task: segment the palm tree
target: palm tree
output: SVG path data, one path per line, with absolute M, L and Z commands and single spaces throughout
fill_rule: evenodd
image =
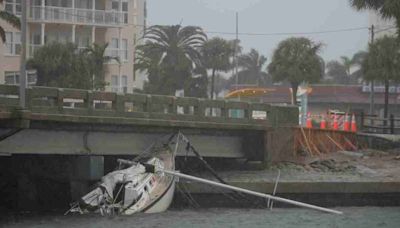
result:
M 7 22 L 14 27 L 19 29 L 21 25 L 20 26 L 20 21 L 18 17 L 6 11 L 1 10 L 0 13 L 0 19 L 1 19 Z M 4 28 L 0 26 L 0 37 L 3 43 L 7 42 L 6 41 L 6 37 Z M 0 5 L 4 4 L 3 3 L 3 0 L 0 0 Z
M 87 53 L 79 52 L 76 45 L 71 43 L 66 44 L 54 42 L 45 45 L 37 50 L 32 57 L 27 62 L 27 68 L 34 69 L 37 71 L 37 85 L 42 86 L 69 88 L 90 89 L 92 85 L 92 63 L 90 62 Z
M 351 75 L 350 71 L 353 64 L 352 59 L 348 58 L 350 57 L 345 56 L 341 56 L 340 58 L 344 67 L 346 71 L 347 76 L 350 77 L 350 73 Z
M 94 43 L 94 44 L 83 51 L 85 53 L 86 53 L 89 60 L 93 77 L 92 78 L 92 90 L 104 90 L 107 83 L 105 81 L 105 73 L 104 64 L 112 60 L 117 60 L 115 61 L 119 62 L 119 58 L 117 57 L 113 57 L 105 55 L 105 52 L 108 46 L 108 43 L 104 44 L 98 44 Z
M 389 88 L 390 81 L 397 81 L 400 79 L 398 73 L 400 69 L 400 45 L 397 39 L 392 37 L 386 36 L 375 41 L 374 44 L 370 44 L 368 53 L 365 58 L 362 64 L 362 70 L 364 74 L 364 78 L 366 81 L 370 81 L 374 80 L 383 82 L 385 86 L 385 94 L 384 117 L 387 118 L 388 116 Z
M 287 81 L 291 84 L 292 92 L 292 104 L 297 104 L 297 90 L 299 85 L 304 82 L 315 82 L 321 79 L 323 74 L 323 62 L 318 54 L 322 45 L 318 43 L 317 44 L 306 38 L 299 37 L 301 38 L 289 38 L 279 43 L 277 48 L 273 54 L 272 60 L 268 67 L 269 72 L 275 81 Z
M 352 58 L 352 62 L 353 66 L 357 67 L 358 69 L 355 70 L 351 75 L 353 78 L 358 79 L 362 78 L 362 63 L 366 57 L 367 53 L 366 51 L 360 51 L 356 53 L 355 53 Z
M 205 34 L 200 27 L 190 26 L 183 27 L 180 25 L 166 26 L 156 25 L 148 28 L 144 36 L 146 43 L 138 47 L 138 49 L 142 50 L 147 57 L 157 58 L 158 65 L 163 68 L 164 76 L 161 81 L 171 83 L 171 89 L 168 93 L 172 93 L 177 89 L 182 89 L 184 85 L 184 81 L 188 78 L 190 70 L 201 65 L 201 55 L 199 50 L 207 38 Z M 142 58 L 135 62 L 140 65 L 140 60 L 145 60 Z
M 258 87 L 261 84 L 265 84 L 268 74 L 262 70 L 267 60 L 266 56 L 260 55 L 258 51 L 254 49 L 251 49 L 249 53 L 239 56 L 238 61 L 239 61 L 239 65 L 242 69 L 239 74 L 243 77 L 242 82 L 242 83 L 249 84 L 257 84 Z
M 202 49 L 202 55 L 204 67 L 211 70 L 211 87 L 210 98 L 212 99 L 214 98 L 215 84 L 215 76 L 218 71 L 222 71 L 227 72 L 232 66 L 231 61 L 231 57 L 234 52 L 234 46 L 228 41 L 222 38 L 216 37 L 205 42 Z
M 378 12 L 384 19 L 395 19 L 398 31 L 400 31 L 400 2 L 397 0 L 349 0 L 352 7 L 359 11 L 362 10 L 374 10 Z
M 348 71 L 346 67 L 343 63 L 336 60 L 331 60 L 333 61 L 329 61 L 326 65 L 327 71 L 327 75 L 333 78 L 333 82 L 337 84 L 348 84 L 349 82 L 349 78 Z

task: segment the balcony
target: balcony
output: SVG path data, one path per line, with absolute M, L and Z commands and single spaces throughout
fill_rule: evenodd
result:
M 62 23 L 75 24 L 79 24 L 110 27 L 126 25 L 128 22 L 128 16 L 127 12 L 110 11 L 76 8 L 57 7 L 49 6 L 42 7 L 40 6 L 31 6 L 29 13 L 29 17 L 30 21 L 37 22 Z

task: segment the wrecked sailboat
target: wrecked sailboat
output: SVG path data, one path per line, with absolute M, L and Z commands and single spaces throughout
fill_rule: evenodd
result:
M 175 170 L 175 155 L 178 145 L 178 138 L 175 143 L 175 151 L 171 150 L 172 139 L 167 143 L 158 143 L 158 145 L 153 145 L 149 150 L 150 153 L 144 153 L 133 161 L 118 159 L 119 165 L 119 169 L 109 173 L 102 178 L 100 184 L 93 190 L 84 196 L 77 202 L 73 204 L 71 208 L 67 213 L 72 212 L 86 213 L 91 212 L 98 212 L 104 215 L 120 214 L 129 215 L 139 212 L 152 213 L 162 212 L 167 210 L 172 201 L 175 188 L 175 177 L 161 173 L 155 173 L 152 169 L 158 169 Z
M 285 203 L 329 213 L 338 214 L 342 214 L 341 211 L 334 210 L 271 195 L 257 192 L 229 185 L 224 182 L 210 167 L 210 171 L 216 176 L 220 183 L 213 181 L 185 174 L 175 171 L 175 158 L 180 140 L 186 144 L 186 151 L 192 151 L 208 166 L 186 137 L 179 132 L 175 137 L 170 137 L 168 143 L 163 143 L 158 146 L 151 146 L 149 153 L 145 152 L 133 161 L 128 160 L 118 159 L 120 168 L 104 176 L 99 186 L 81 198 L 80 202 L 74 203 L 68 212 L 78 212 L 83 213 L 93 211 L 99 212 L 103 215 L 111 215 L 115 214 L 130 215 L 140 212 L 149 213 L 154 213 L 166 211 L 171 203 L 173 198 L 175 187 L 175 181 L 180 178 L 205 184 L 212 186 L 231 190 L 235 192 L 251 195 L 266 199 Z M 173 152 L 170 145 L 175 144 Z M 175 138 L 175 143 L 171 140 Z

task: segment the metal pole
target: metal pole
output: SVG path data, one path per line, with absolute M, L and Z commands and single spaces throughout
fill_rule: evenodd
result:
M 238 47 L 238 41 L 239 43 L 238 34 L 238 12 L 236 12 L 236 31 L 235 48 L 235 79 L 236 89 L 238 89 L 238 50 L 239 52 Z
M 21 1 L 21 49 L 20 64 L 20 68 L 19 89 L 19 103 L 21 108 L 24 109 L 26 106 L 26 93 L 25 95 L 26 89 L 26 51 L 27 21 L 27 1 L 22 0 L 24 1 Z
M 374 80 L 371 80 L 370 89 L 370 109 L 369 111 L 371 116 L 372 115 L 374 114 Z M 374 35 L 375 37 L 374 25 L 371 25 L 371 29 L 370 27 L 371 33 L 371 42 L 370 40 L 371 45 L 374 44 Z
M 241 192 L 252 195 L 269 199 L 285 203 L 292 204 L 298 206 L 312 209 L 325 212 L 336 214 L 343 214 L 343 212 L 326 208 L 321 207 L 296 201 L 283 198 L 269 195 L 241 188 L 220 183 L 188 175 L 180 173 L 174 171 L 164 170 L 155 170 L 158 171 L 163 172 L 170 175 L 179 177 L 181 178 L 199 182 L 231 190 Z

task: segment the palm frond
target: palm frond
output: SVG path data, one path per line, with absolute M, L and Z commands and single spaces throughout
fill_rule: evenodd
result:
M 2 19 L 14 27 L 19 28 L 21 27 L 20 20 L 18 17 L 13 14 L 10 13 L 6 11 L 0 11 L 0 19 Z
M 0 25 L 0 37 L 3 43 L 7 42 L 6 41 L 6 38 L 5 31 Z

